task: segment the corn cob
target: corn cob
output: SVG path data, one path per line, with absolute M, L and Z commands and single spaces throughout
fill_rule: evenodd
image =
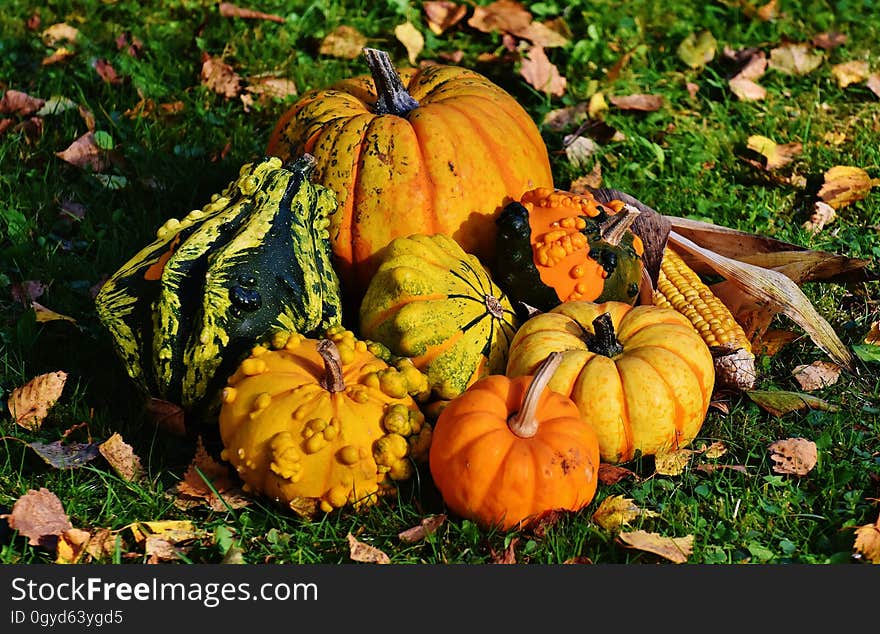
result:
M 715 359 L 716 383 L 741 389 L 750 389 L 754 387 L 755 377 L 755 360 L 750 341 L 727 307 L 673 249 L 667 246 L 664 251 L 657 287 L 653 295 L 653 303 L 657 306 L 671 308 L 686 316 L 712 351 Z

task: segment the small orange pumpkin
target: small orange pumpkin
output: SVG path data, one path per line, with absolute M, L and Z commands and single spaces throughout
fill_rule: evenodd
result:
M 577 511 L 591 502 L 596 493 L 599 458 L 598 441 L 593 428 L 583 420 L 571 399 L 548 389 L 547 382 L 562 359 L 562 354 L 553 354 L 545 361 L 534 375 L 510 379 L 503 375 L 490 375 L 476 382 L 444 408 L 435 425 L 429 456 L 429 466 L 435 484 L 449 509 L 460 517 L 473 520 L 484 528 L 498 527 L 503 530 L 527 526 L 543 513 L 556 509 Z

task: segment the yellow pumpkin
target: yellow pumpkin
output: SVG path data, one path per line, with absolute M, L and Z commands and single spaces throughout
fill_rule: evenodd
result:
M 597 303 L 581 301 L 563 302 L 551 311 L 533 316 L 517 331 L 509 351 L 507 374 L 512 377 L 531 374 L 551 352 L 563 352 L 563 361 L 549 382 L 549 387 L 573 399 L 585 421 L 596 429 L 603 463 L 617 463 L 629 461 L 638 455 L 652 455 L 686 447 L 696 436 L 704 422 L 714 387 L 714 364 L 709 348 L 687 319 L 676 310 L 648 305 L 633 306 L 622 302 Z

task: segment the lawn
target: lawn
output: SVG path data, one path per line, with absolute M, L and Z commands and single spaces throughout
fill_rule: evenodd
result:
M 652 455 L 628 461 L 622 479 L 600 483 L 594 500 L 578 513 L 561 513 L 528 530 L 490 531 L 448 512 L 425 464 L 393 495 L 359 512 L 343 508 L 307 521 L 261 497 L 210 506 L 206 497 L 181 497 L 179 483 L 209 483 L 191 466 L 200 447 L 196 433 L 176 435 L 158 423 L 127 374 L 95 312 L 94 297 L 102 282 L 155 237 L 158 226 L 204 205 L 238 175 L 241 166 L 262 157 L 276 120 L 305 92 L 366 71 L 362 47 L 386 49 L 396 65 L 439 63 L 471 67 L 516 98 L 538 126 L 549 152 L 556 187 L 600 186 L 628 192 L 662 214 L 708 222 L 818 250 L 870 261 L 870 271 L 880 266 L 880 145 L 880 7 L 871 0 L 828 2 L 684 1 L 495 3 L 488 18 L 463 2 L 457 22 L 403 0 L 312 2 L 268 0 L 238 5 L 263 15 L 226 15 L 215 1 L 6 0 L 0 16 L 0 91 L 24 93 L 42 103 L 25 109 L 4 98 L 0 125 L 0 394 L 5 404 L 15 390 L 44 373 L 65 372 L 64 391 L 35 429 L 19 426 L 5 406 L 0 417 L 0 515 L 30 491 L 44 488 L 56 496 L 81 539 L 111 538 L 92 550 L 62 552 L 9 529 L 0 531 L 0 563 L 113 562 L 351 563 L 351 537 L 398 563 L 670 563 L 665 555 L 628 545 L 620 535 L 641 530 L 684 547 L 688 564 L 862 564 L 880 551 L 855 547 L 857 534 L 876 533 L 880 498 L 880 354 L 866 340 L 880 318 L 880 281 L 805 283 L 801 289 L 854 355 L 854 366 L 825 387 L 805 390 L 792 373 L 797 367 L 831 359 L 796 323 L 779 313 L 770 329 L 794 334 L 777 352 L 758 354 L 756 390 L 806 392 L 827 405 L 773 413 L 742 392 L 718 394 L 679 473 L 659 473 Z M 821 228 L 808 229 L 827 171 L 836 166 L 856 167 L 867 179 Z M 779 473 L 769 448 L 772 442 L 799 437 L 815 443 L 817 463 L 803 475 Z M 136 478 L 95 449 L 117 433 L 140 463 Z M 71 468 L 56 468 L 35 451 L 58 440 L 71 454 L 75 442 L 89 459 Z M 603 501 L 617 497 L 631 501 L 629 522 L 608 527 L 593 517 Z M 730 81 L 759 52 L 769 63 L 744 87 Z M 201 430 L 202 446 L 218 469 L 221 443 L 214 429 Z M 440 517 L 428 536 L 402 540 L 401 532 Z M 91 163 L 72 144 L 92 131 Z M 767 156 L 749 143 L 757 135 L 775 141 Z M 540 31 L 511 27 L 524 14 Z M 622 97 L 652 95 L 632 106 Z M 184 531 L 177 542 L 162 531 Z

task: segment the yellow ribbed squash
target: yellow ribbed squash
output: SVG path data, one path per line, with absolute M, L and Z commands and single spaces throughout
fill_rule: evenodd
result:
M 360 336 L 384 344 L 393 354 L 410 358 L 416 367 L 425 373 L 434 397 L 445 400 L 453 398 L 482 376 L 505 372 L 509 344 L 519 324 L 509 299 L 492 280 L 489 273 L 476 256 L 466 253 L 456 241 L 444 234 L 416 234 L 394 239 L 380 254 L 379 267 L 368 287 L 360 308 Z

